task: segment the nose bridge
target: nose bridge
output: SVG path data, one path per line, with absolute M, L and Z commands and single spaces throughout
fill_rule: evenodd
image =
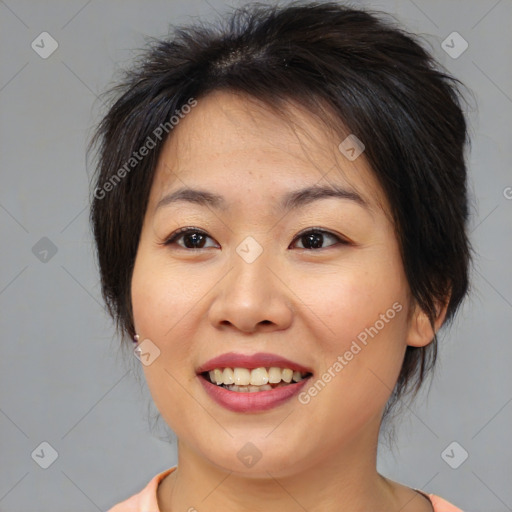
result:
M 259 324 L 264 325 L 271 323 L 275 327 L 284 328 L 291 320 L 291 310 L 289 306 L 289 299 L 284 288 L 277 277 L 275 267 L 271 262 L 275 256 L 270 247 L 264 248 L 263 243 L 264 236 L 259 237 L 261 241 L 256 240 L 256 236 L 246 236 L 229 256 L 229 263 L 230 271 L 223 283 L 221 292 L 217 295 L 211 309 L 211 320 L 218 325 L 228 322 L 241 330 L 248 331 L 254 331 Z
M 265 251 L 262 244 L 266 242 L 260 234 L 260 236 L 256 235 L 259 241 L 252 235 L 248 235 L 240 242 L 236 248 L 236 253 L 246 264 L 250 265 L 259 260 L 266 260 L 270 252 L 270 249 L 268 243 Z M 265 256 L 261 257 L 265 252 Z M 266 237 L 268 240 L 270 237 Z
M 237 294 L 241 294 L 245 300 L 250 301 L 269 300 L 272 294 L 272 290 L 277 285 L 274 281 L 275 277 L 271 270 L 271 249 L 265 241 L 263 236 L 253 235 L 247 235 L 238 245 L 235 249 L 234 253 L 229 256 L 233 274 L 230 286 Z

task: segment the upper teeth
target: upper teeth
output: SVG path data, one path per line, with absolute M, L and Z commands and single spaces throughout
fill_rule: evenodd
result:
M 267 384 L 277 384 L 282 381 L 289 383 L 292 381 L 297 382 L 303 379 L 306 374 L 291 369 L 275 367 L 266 368 L 261 367 L 256 369 L 238 368 L 217 368 L 209 372 L 211 382 L 220 385 L 233 385 L 243 386 L 254 385 L 259 386 Z

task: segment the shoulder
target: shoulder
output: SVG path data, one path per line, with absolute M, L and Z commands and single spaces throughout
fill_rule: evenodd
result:
M 108 510 L 107 512 L 160 512 L 159 510 L 157 498 L 157 489 L 160 482 L 170 473 L 176 469 L 176 466 L 155 475 L 143 489 L 126 500 L 117 504 Z
M 429 493 L 414 487 L 409 487 L 386 478 L 385 479 L 395 490 L 397 494 L 401 493 L 402 497 L 406 496 L 406 501 L 411 503 L 411 497 L 404 493 L 416 492 L 426 498 L 430 503 L 429 510 L 433 510 L 433 512 L 463 512 L 462 510 L 438 495 Z
M 428 494 L 433 506 L 435 512 L 463 512 L 462 510 L 439 496 L 432 494 Z

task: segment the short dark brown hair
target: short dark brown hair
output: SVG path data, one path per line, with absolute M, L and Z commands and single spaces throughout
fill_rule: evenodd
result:
M 467 235 L 468 207 L 464 147 L 470 142 L 458 86 L 461 82 L 444 71 L 416 37 L 385 17 L 385 13 L 320 2 L 296 2 L 281 7 L 256 4 L 237 9 L 218 24 L 179 26 L 169 38 L 153 40 L 110 93 L 115 97 L 91 140 L 89 150 L 97 148 L 97 166 L 91 194 L 91 222 L 96 244 L 103 298 L 120 334 L 134 336 L 131 296 L 131 276 L 156 165 L 165 139 L 172 135 L 170 120 L 193 98 L 198 101 L 213 90 L 240 92 L 274 107 L 296 100 L 314 114 L 325 108 L 366 145 L 364 154 L 389 202 L 406 275 L 413 299 L 434 324 L 437 304 L 447 304 L 446 322 L 451 320 L 467 292 L 471 250 Z M 411 387 L 416 392 L 437 358 L 437 336 L 427 347 L 408 347 L 390 405 Z M 153 148 L 130 168 L 126 164 L 151 138 Z M 166 137 L 155 137 L 166 127 Z

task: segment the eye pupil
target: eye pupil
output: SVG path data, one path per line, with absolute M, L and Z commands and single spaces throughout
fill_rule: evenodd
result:
M 185 245 L 188 248 L 202 248 L 204 244 L 204 235 L 200 233 L 194 232 L 190 234 L 185 234 L 183 238 Z M 190 239 L 193 241 L 191 246 L 188 245 L 186 241 Z M 198 241 L 201 245 L 196 245 L 197 243 Z M 203 242 L 202 244 L 200 243 Z
M 302 236 L 303 240 L 308 240 L 308 244 L 310 242 L 311 242 L 312 248 L 321 248 L 323 241 L 323 236 L 321 233 L 317 232 L 311 232 Z M 303 245 L 307 246 L 307 243 Z

